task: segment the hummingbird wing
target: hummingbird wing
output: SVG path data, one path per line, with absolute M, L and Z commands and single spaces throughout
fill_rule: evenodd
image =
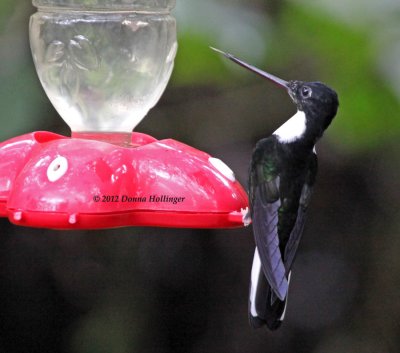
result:
M 286 276 L 286 270 L 283 261 L 279 245 L 279 238 L 277 229 L 278 223 L 278 211 L 280 207 L 280 200 L 270 203 L 264 203 L 261 194 L 261 188 L 258 188 L 256 192 L 253 215 L 252 219 L 253 225 L 253 231 L 255 238 L 255 242 L 260 259 L 263 272 L 276 296 L 281 300 L 285 298 L 287 293 L 288 287 Z
M 296 221 L 294 226 L 292 230 L 288 241 L 285 248 L 284 257 L 284 262 L 287 272 L 290 271 L 292 265 L 294 261 L 297 251 L 298 246 L 300 242 L 306 218 L 306 215 L 313 189 L 316 178 L 318 167 L 318 163 L 317 156 L 315 152 L 313 152 L 310 158 L 309 165 L 306 174 L 305 182 L 303 186 L 300 198 Z
M 253 231 L 258 254 L 262 270 L 273 292 L 281 300 L 285 299 L 288 287 L 285 267 L 283 263 L 278 233 L 279 209 L 281 207 L 280 194 L 279 161 L 277 157 L 276 146 L 276 139 L 273 137 L 261 140 L 258 144 L 253 154 L 252 164 L 250 168 L 249 189 L 252 215 Z
M 257 328 L 265 324 L 272 330 L 278 329 L 282 321 L 285 313 L 288 287 L 288 281 L 286 277 L 286 271 L 283 263 L 278 232 L 279 210 L 281 206 L 280 195 L 280 175 L 279 160 L 276 147 L 277 143 L 275 136 L 260 141 L 254 150 L 249 175 L 249 193 L 254 237 L 256 245 L 251 274 L 249 301 L 249 322 L 252 327 Z
M 287 196 L 284 190 L 287 186 L 282 184 L 290 181 L 284 181 L 276 150 L 276 141 L 273 137 L 260 141 L 261 145 L 254 152 L 251 167 L 249 185 L 249 191 L 256 248 L 252 267 L 249 306 L 249 315 L 250 323 L 255 329 L 265 324 L 272 330 L 277 329 L 284 318 L 286 310 L 290 272 L 301 237 L 306 217 L 306 213 L 315 180 L 317 169 L 317 158 L 314 152 L 310 158 L 304 179 L 304 184 L 299 186 L 298 197 L 293 208 L 287 209 L 286 204 L 282 205 L 281 200 Z M 295 221 L 288 227 L 287 221 L 294 217 Z M 286 228 L 286 232 L 281 231 Z

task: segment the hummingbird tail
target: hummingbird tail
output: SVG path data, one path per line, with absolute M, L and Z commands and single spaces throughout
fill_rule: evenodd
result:
M 286 296 L 283 301 L 278 298 L 271 288 L 266 278 L 258 261 L 254 261 L 253 264 L 250 287 L 249 304 L 248 312 L 250 325 L 254 328 L 258 328 L 265 325 L 271 330 L 275 330 L 279 328 L 285 316 L 288 296 Z M 288 283 L 290 280 L 290 274 L 289 272 Z

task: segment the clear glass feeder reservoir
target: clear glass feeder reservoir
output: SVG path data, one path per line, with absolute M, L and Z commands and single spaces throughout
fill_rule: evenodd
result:
M 73 137 L 79 137 L 80 134 L 101 136 L 101 133 L 130 133 L 158 101 L 168 82 L 172 71 L 177 48 L 175 19 L 169 13 L 175 4 L 174 0 L 33 0 L 33 4 L 38 7 L 38 12 L 31 17 L 30 26 L 30 39 L 33 56 L 39 78 L 49 98 L 56 109 L 71 129 Z

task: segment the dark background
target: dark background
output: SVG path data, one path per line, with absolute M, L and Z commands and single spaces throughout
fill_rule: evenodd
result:
M 347 1 L 177 0 L 176 16 L 178 25 L 179 49 L 171 82 L 159 103 L 136 129 L 159 138 L 171 137 L 194 146 L 224 160 L 244 185 L 252 148 L 258 139 L 268 135 L 293 114 L 295 109 L 285 92 L 224 60 L 209 49 L 209 44 L 232 52 L 244 59 L 285 79 L 321 80 L 338 90 L 341 106 L 333 125 L 318 145 L 319 173 L 306 227 L 293 273 L 287 317 L 281 329 L 273 333 L 264 329 L 252 331 L 247 322 L 248 284 L 254 247 L 251 228 L 234 230 L 198 230 L 135 228 L 101 231 L 63 232 L 15 227 L 5 219 L 0 219 L 0 352 L 69 352 L 73 353 L 184 352 L 364 353 L 399 352 L 400 276 L 399 196 L 400 56 L 399 2 Z M 68 135 L 70 131 L 51 106 L 40 86 L 31 59 L 28 38 L 28 18 L 35 11 L 28 0 L 2 0 L 0 6 L 0 141 L 33 130 L 47 130 Z

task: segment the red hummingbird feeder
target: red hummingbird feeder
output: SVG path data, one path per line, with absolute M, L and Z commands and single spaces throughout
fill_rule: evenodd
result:
M 71 128 L 71 138 L 50 132 L 39 131 L 16 137 L 0 144 L 0 216 L 7 217 L 12 223 L 23 226 L 58 229 L 93 229 L 129 226 L 150 226 L 204 228 L 227 228 L 243 226 L 248 203 L 247 195 L 230 168 L 220 160 L 204 152 L 172 139 L 158 140 L 148 135 L 132 131 L 159 99 L 170 77 L 177 48 L 175 20 L 169 13 L 175 4 L 174 0 L 96 0 L 87 5 L 85 0 L 34 0 L 33 4 L 40 10 L 30 18 L 30 40 L 35 65 L 41 82 L 49 98 L 61 116 Z

